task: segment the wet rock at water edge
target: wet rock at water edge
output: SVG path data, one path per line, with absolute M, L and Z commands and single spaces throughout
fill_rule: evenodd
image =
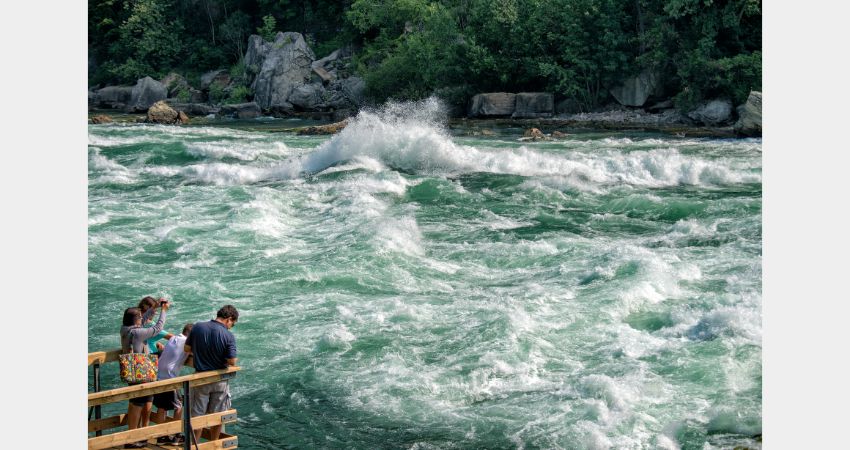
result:
M 96 115 L 91 118 L 90 121 L 93 124 L 102 124 L 111 123 L 114 121 L 113 120 L 110 116 L 106 115 Z
M 721 125 L 730 121 L 732 116 L 732 105 L 731 101 L 727 100 L 716 99 L 702 104 L 692 111 L 687 114 L 689 118 L 697 122 L 710 126 L 716 126 Z
M 537 128 L 530 128 L 524 132 L 523 138 L 520 138 L 521 141 L 532 141 L 547 140 L 551 140 L 551 138 L 545 135 L 542 131 Z
M 259 106 L 256 102 L 247 102 L 245 103 L 222 105 L 219 115 L 241 119 L 249 119 L 259 117 L 261 114 L 261 110 Z
M 338 133 L 348 125 L 351 119 L 345 119 L 345 120 L 338 122 L 326 125 L 316 126 L 311 126 L 299 129 L 296 134 L 303 135 L 326 135 Z
M 158 101 L 149 108 L 144 122 L 148 123 L 167 124 L 174 124 L 183 123 L 180 116 L 180 113 L 172 108 L 164 101 Z M 186 118 L 186 122 L 188 122 L 188 117 L 183 114 Z

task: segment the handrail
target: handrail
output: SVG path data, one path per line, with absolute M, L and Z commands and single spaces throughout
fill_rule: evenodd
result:
M 242 368 L 238 366 L 232 366 L 225 369 L 201 372 L 147 383 L 134 385 L 98 392 L 93 392 L 88 394 L 88 407 L 111 403 L 178 389 L 184 382 L 188 382 L 191 387 L 214 383 L 231 378 Z
M 149 439 L 172 434 L 179 433 L 183 428 L 182 421 L 177 420 L 137 429 L 123 431 L 103 436 L 88 439 L 88 449 L 93 450 L 107 449 L 129 443 L 136 442 L 143 439 Z M 192 417 L 190 421 L 193 430 L 235 422 L 237 413 L 235 409 L 231 409 L 226 411 L 213 413 L 201 416 Z
M 104 351 L 100 351 L 88 353 L 88 364 L 89 366 L 96 363 L 101 364 L 108 362 L 117 361 L 118 357 L 121 353 L 121 348 L 117 348 L 112 350 Z
M 216 440 L 209 440 L 211 436 L 208 428 L 236 421 L 236 410 L 232 409 L 224 412 L 208 414 L 203 416 L 191 417 L 189 405 L 191 401 L 193 387 L 205 385 L 232 378 L 242 369 L 236 365 L 218 370 L 201 372 L 147 383 L 122 387 L 104 391 L 100 390 L 100 372 L 102 364 L 118 361 L 122 349 L 113 349 L 89 353 L 87 360 L 89 366 L 93 366 L 94 374 L 94 392 L 88 393 L 88 406 L 94 410 L 95 419 L 91 420 L 91 409 L 89 413 L 88 431 L 96 436 L 88 439 L 89 450 L 106 449 L 141 440 L 147 440 L 176 433 L 182 430 L 186 439 L 183 445 L 184 450 L 190 450 L 194 434 L 192 430 L 203 429 L 202 436 L 209 441 L 200 443 L 195 442 L 195 450 L 212 450 L 233 449 L 237 447 L 238 441 L 236 436 L 220 432 Z M 155 425 L 103 435 L 103 431 L 126 425 L 127 417 L 125 413 L 101 419 L 101 409 L 102 405 L 175 390 L 182 387 L 185 405 L 181 418 L 166 418 L 164 422 Z

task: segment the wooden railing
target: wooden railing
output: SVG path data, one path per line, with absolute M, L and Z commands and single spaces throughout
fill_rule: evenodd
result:
M 183 446 L 185 450 L 193 448 L 197 450 L 232 449 L 237 447 L 237 437 L 221 432 L 218 439 L 192 445 L 194 430 L 235 422 L 237 417 L 235 409 L 190 418 L 192 388 L 232 378 L 241 368 L 236 366 L 220 370 L 201 372 L 153 382 L 100 391 L 100 365 L 117 361 L 120 349 L 107 351 L 88 353 L 88 365 L 94 368 L 94 392 L 88 393 L 88 406 L 95 414 L 95 418 L 88 421 L 88 432 L 95 433 L 95 437 L 88 438 L 88 449 L 93 450 L 106 449 L 123 446 L 124 444 L 147 440 L 183 432 L 185 439 Z M 138 397 L 176 390 L 181 387 L 184 393 L 182 419 L 168 418 L 162 423 L 146 427 L 103 435 L 102 431 L 125 426 L 127 419 L 125 414 L 101 418 L 101 405 L 119 402 Z M 210 439 L 208 430 L 204 430 L 202 438 Z

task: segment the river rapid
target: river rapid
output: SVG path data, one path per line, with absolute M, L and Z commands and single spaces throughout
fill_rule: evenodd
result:
M 220 123 L 184 127 L 135 124 L 88 125 L 88 307 L 90 351 L 117 347 L 121 313 L 145 295 L 163 295 L 174 300 L 166 328 L 178 333 L 184 323 L 211 319 L 220 305 L 233 303 L 241 314 L 235 333 L 242 371 L 230 384 L 240 422 L 227 430 L 238 435 L 240 448 L 473 449 L 668 449 L 759 448 L 762 417 L 762 144 L 760 139 L 693 139 L 641 133 L 576 133 L 556 141 L 525 142 L 509 130 L 496 130 L 496 136 L 471 136 L 463 130 L 446 128 L 438 102 L 431 100 L 363 112 L 339 134 L 331 137 L 262 131 Z M 105 387 L 119 386 L 117 371 L 105 369 Z

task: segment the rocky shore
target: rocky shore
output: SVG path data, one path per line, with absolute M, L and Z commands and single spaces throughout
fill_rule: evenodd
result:
M 159 81 L 148 76 L 138 79 L 134 86 L 99 86 L 89 90 L 90 123 L 108 123 L 113 120 L 103 109 L 128 114 L 146 114 L 132 119 L 138 122 L 169 124 L 188 124 L 192 117 L 250 119 L 264 116 L 285 117 L 304 117 L 337 123 L 356 114 L 366 103 L 364 81 L 353 74 L 351 48 L 340 48 L 318 59 L 301 34 L 293 32 L 279 32 L 271 42 L 257 35 L 250 36 L 241 71 L 219 69 L 202 74 L 193 84 L 181 74 L 170 73 Z M 664 96 L 657 76 L 651 73 L 641 73 L 608 90 L 614 102 L 594 112 L 582 112 L 582 107 L 575 99 L 555 97 L 551 92 L 494 92 L 475 94 L 464 108 L 450 107 L 453 123 L 468 124 L 475 129 L 484 129 L 488 126 L 551 130 L 581 129 L 651 131 L 687 136 L 742 137 L 761 136 L 761 92 L 751 91 L 746 102 L 735 107 L 729 99 L 712 99 L 684 112 L 674 108 L 673 100 Z M 300 132 L 325 134 L 341 130 L 342 125 L 304 130 Z

